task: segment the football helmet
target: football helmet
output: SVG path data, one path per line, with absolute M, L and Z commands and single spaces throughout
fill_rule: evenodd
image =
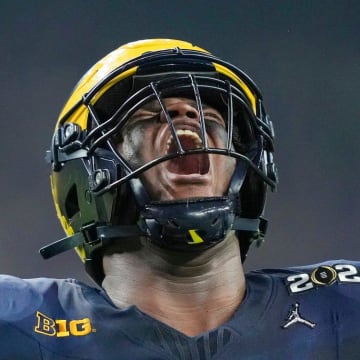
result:
M 99 285 L 103 280 L 102 258 L 104 253 L 119 250 L 124 241 L 145 237 L 159 246 L 178 251 L 201 251 L 223 240 L 229 231 L 235 231 L 240 241 L 241 255 L 244 260 L 250 244 L 254 241 L 261 242 L 264 236 L 267 223 L 263 216 L 267 188 L 276 189 L 277 177 L 273 156 L 274 133 L 272 123 L 265 111 L 261 94 L 254 82 L 242 71 L 233 65 L 188 42 L 169 39 L 150 39 L 130 43 L 120 47 L 96 63 L 80 80 L 60 113 L 47 157 L 52 166 L 51 185 L 56 210 L 67 237 L 40 249 L 42 256 L 47 258 L 74 247 L 85 264 L 86 271 Z M 203 174 L 208 170 L 208 156 L 232 157 L 236 164 L 226 193 L 221 196 L 205 197 L 191 197 L 169 201 L 161 201 L 150 196 L 143 179 L 143 173 L 165 162 L 175 161 L 191 156 L 204 163 L 201 167 Z M 147 162 L 134 164 L 118 147 L 123 131 L 131 131 L 129 124 L 134 114 L 150 101 L 155 102 L 163 115 L 170 137 L 168 150 Z M 199 114 L 197 130 L 188 135 L 178 129 L 165 105 L 165 98 L 184 97 L 193 101 Z M 210 105 L 222 114 L 225 124 L 225 139 L 222 148 L 209 146 L 206 133 L 211 125 L 204 111 L 204 105 Z M 196 131 L 196 141 L 189 141 L 189 137 L 193 138 Z

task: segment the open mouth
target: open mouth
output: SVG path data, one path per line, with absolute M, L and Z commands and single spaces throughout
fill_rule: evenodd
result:
M 168 161 L 167 167 L 168 171 L 177 174 L 182 175 L 186 175 L 195 174 L 204 175 L 208 173 L 210 168 L 209 156 L 204 153 L 200 154 L 185 154 Z M 184 151 L 189 150 L 197 149 L 202 147 L 202 140 L 196 132 L 189 130 L 177 130 L 177 135 Z M 178 149 L 175 142 L 171 136 L 167 142 L 167 154 L 177 153 Z

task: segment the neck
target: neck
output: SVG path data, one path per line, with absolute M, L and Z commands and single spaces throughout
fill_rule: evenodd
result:
M 162 249 L 147 242 L 137 251 L 112 254 L 104 256 L 104 270 L 106 275 L 102 285 L 115 304 L 120 308 L 135 305 L 145 313 L 189 336 L 193 336 L 217 327 L 229 320 L 241 302 L 245 292 L 245 281 L 240 256 L 239 244 L 235 236 L 231 235 L 219 244 L 195 256 L 194 254 L 173 252 Z

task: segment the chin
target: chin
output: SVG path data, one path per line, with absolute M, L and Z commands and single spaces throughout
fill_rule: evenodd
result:
M 195 188 L 191 186 L 189 186 L 183 191 L 177 191 L 176 193 L 172 194 L 171 193 L 171 198 L 163 199 L 161 200 L 183 200 L 196 198 L 200 198 L 213 197 L 222 196 L 221 194 L 215 193 L 217 192 L 201 189 Z

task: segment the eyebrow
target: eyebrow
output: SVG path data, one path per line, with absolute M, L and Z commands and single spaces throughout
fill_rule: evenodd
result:
M 153 100 L 149 102 L 140 107 L 137 111 L 141 110 L 154 111 L 158 111 L 162 108 L 161 107 L 157 100 Z

